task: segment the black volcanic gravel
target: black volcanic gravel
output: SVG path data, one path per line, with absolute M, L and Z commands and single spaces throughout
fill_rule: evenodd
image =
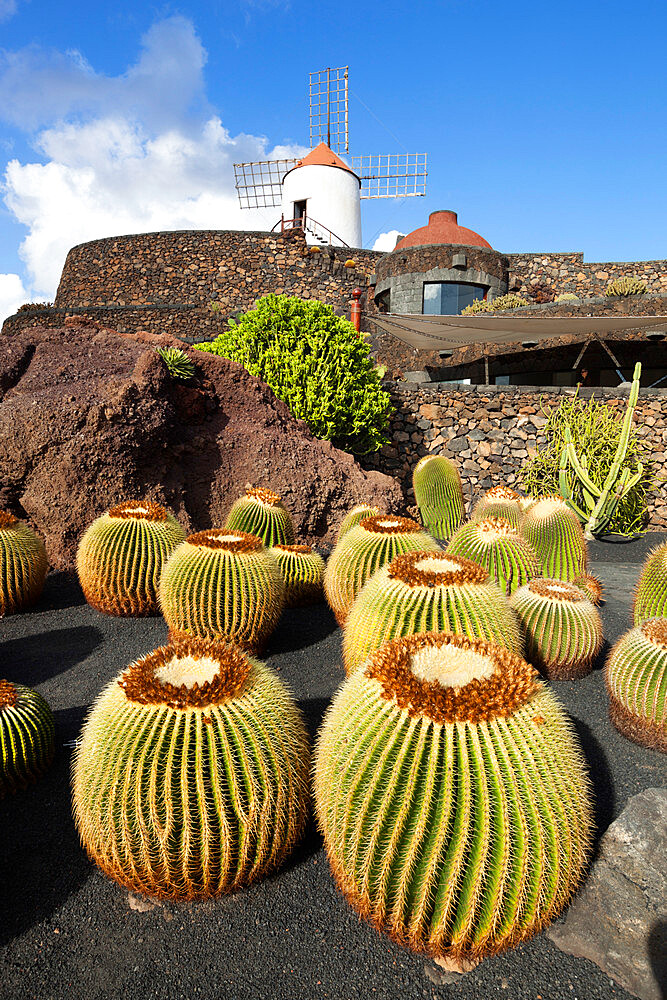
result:
M 81 850 L 71 817 L 69 779 L 71 744 L 77 737 L 87 708 L 103 686 L 133 659 L 166 641 L 166 627 L 160 618 L 122 619 L 104 616 L 86 605 L 76 581 L 57 573 L 49 577 L 42 600 L 34 611 L 0 620 L 0 676 L 38 688 L 55 711 L 58 744 L 57 760 L 48 775 L 27 791 L 0 801 L 0 1000 L 70 1000 L 125 997 L 167 1000 L 276 1000 L 434 998 L 533 1000 L 592 1000 L 630 996 L 593 964 L 560 952 L 544 934 L 448 983 L 431 961 L 401 949 L 361 922 L 335 890 L 319 836 L 313 827 L 282 871 L 263 883 L 213 903 L 132 908 L 129 893 L 100 874 Z M 572 715 L 590 765 L 596 795 L 598 832 L 604 831 L 634 793 L 664 783 L 664 757 L 621 738 L 609 722 L 601 671 L 606 648 L 591 675 L 581 681 L 555 683 L 554 688 Z M 265 657 L 292 686 L 314 735 L 332 694 L 344 678 L 340 648 L 341 634 L 330 612 L 323 606 L 286 612 Z M 667 537 L 656 532 L 629 544 L 592 543 L 590 568 L 604 581 L 606 601 L 601 610 L 609 645 L 630 626 L 630 604 L 639 569 L 648 549 Z

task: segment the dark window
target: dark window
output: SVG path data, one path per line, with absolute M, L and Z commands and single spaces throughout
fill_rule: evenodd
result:
M 425 282 L 423 286 L 423 314 L 446 315 L 457 315 L 475 300 L 484 298 L 487 290 L 485 286 L 468 283 L 440 282 Z

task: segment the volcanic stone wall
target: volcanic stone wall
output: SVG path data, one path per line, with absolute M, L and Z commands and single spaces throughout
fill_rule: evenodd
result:
M 490 487 L 501 484 L 519 488 L 518 475 L 522 465 L 547 444 L 543 431 L 546 422 L 545 409 L 555 406 L 566 396 L 573 395 L 574 389 L 550 387 L 546 390 L 513 386 L 456 387 L 434 384 L 385 383 L 391 394 L 395 412 L 391 420 L 391 442 L 378 453 L 364 460 L 365 467 L 383 471 L 399 480 L 408 503 L 413 505 L 412 472 L 419 458 L 428 454 L 441 454 L 454 460 L 461 471 L 466 499 L 471 500 Z M 635 425 L 639 436 L 650 444 L 660 479 L 655 499 L 649 510 L 652 528 L 667 528 L 667 495 L 665 489 L 667 474 L 667 389 L 641 390 L 635 416 Z M 594 395 L 623 413 L 629 391 L 596 389 Z M 592 390 L 580 389 L 579 394 L 583 399 L 593 395 Z
M 585 297 L 602 295 L 610 281 L 618 277 L 635 276 L 645 281 L 649 291 L 667 293 L 667 260 L 630 262 L 584 263 L 584 255 L 580 252 L 565 253 L 515 253 L 506 255 L 509 268 L 508 282 L 510 290 L 529 296 L 536 285 L 544 285 L 555 294 L 570 293 Z

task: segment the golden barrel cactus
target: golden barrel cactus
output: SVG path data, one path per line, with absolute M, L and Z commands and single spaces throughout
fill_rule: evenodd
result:
M 120 616 L 139 616 L 158 614 L 158 588 L 163 567 L 175 548 L 185 540 L 185 533 L 171 513 L 164 507 L 150 500 L 120 502 L 92 523 L 82 537 L 77 550 L 77 570 L 81 587 L 87 602 L 99 611 Z
M 324 559 L 308 545 L 277 545 L 268 550 L 277 560 L 285 586 L 285 603 L 287 607 L 305 606 L 316 603 L 323 599 L 323 582 L 325 567 Z
M 102 871 L 128 889 L 159 898 L 186 900 L 209 898 L 254 883 L 279 866 L 303 833 L 309 805 L 309 754 L 305 726 L 290 693 L 274 672 L 233 645 L 189 638 L 160 648 L 134 662 L 102 691 L 87 717 L 73 761 L 73 800 L 75 821 L 85 850 Z
M 618 730 L 629 739 L 645 746 L 667 752 L 667 618 L 654 618 L 646 620 L 623 635 L 610 652 L 605 669 L 605 679 L 609 700 L 610 718 Z
M 586 573 L 587 559 L 587 547 L 580 521 L 576 515 L 560 497 L 548 496 L 540 498 L 526 509 L 520 525 L 520 531 L 524 538 L 528 541 L 540 560 L 542 576 L 570 581 Z
M 44 698 L 37 692 L 27 687 L 0 679 L 0 800 L 8 793 L 12 793 L 25 788 L 40 777 L 50 767 L 55 751 L 55 730 L 53 714 Z
M 360 504 L 353 507 L 345 516 L 338 529 L 336 545 L 346 533 L 366 518 L 376 516 L 382 512 L 377 507 L 364 504 Z
M 9 512 L 0 510 L 0 617 L 20 611 L 34 604 L 39 598 L 42 592 L 47 572 L 48 564 L 44 542 L 30 527 Z
M 637 583 L 633 606 L 633 616 L 634 624 L 638 625 L 649 618 L 658 617 L 667 617 L 667 541 L 651 551 L 643 566 Z
M 508 596 L 531 579 L 540 575 L 540 563 L 536 554 L 526 539 L 520 536 L 510 521 L 500 517 L 487 517 L 480 520 L 467 522 L 460 527 L 451 538 L 446 549 L 448 553 L 469 559 L 483 567 Z
M 447 540 L 465 518 L 465 503 L 460 474 L 455 464 L 443 455 L 427 455 L 420 459 L 413 471 L 413 488 L 417 505 L 426 530 L 434 537 L 440 540 Z
M 212 528 L 191 535 L 174 552 L 164 568 L 160 583 L 159 594 L 160 607 L 173 636 L 188 634 L 210 639 L 228 639 L 251 651 L 260 651 L 278 623 L 284 606 L 285 587 L 277 560 L 264 546 L 257 536 L 240 531 Z
M 472 521 L 480 521 L 492 517 L 502 518 L 508 521 L 517 529 L 523 516 L 524 511 L 521 503 L 522 499 L 521 495 L 510 487 L 498 486 L 490 489 L 478 499 L 473 509 Z
M 315 793 L 317 814 L 331 868 L 339 888 L 361 916 L 400 943 L 437 957 L 473 962 L 516 945 L 542 929 L 561 912 L 584 875 L 591 841 L 592 815 L 588 776 L 571 724 L 558 701 L 529 664 L 502 647 L 456 635 L 432 632 L 386 642 L 343 684 L 324 719 L 315 754 Z
M 284 505 L 280 496 L 271 490 L 257 487 L 249 487 L 244 496 L 235 501 L 230 511 L 225 525 L 227 529 L 236 530 L 255 535 L 260 538 L 267 548 L 280 544 L 291 545 L 295 543 L 295 533 L 291 515 Z

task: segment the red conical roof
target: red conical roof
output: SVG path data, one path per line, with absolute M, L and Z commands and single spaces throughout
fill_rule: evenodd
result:
M 351 173 L 355 172 L 335 153 L 329 148 L 325 142 L 321 142 L 318 146 L 311 150 L 306 156 L 299 160 L 293 169 L 303 166 L 310 165 L 325 165 L 338 167 Z
M 458 225 L 456 213 L 448 210 L 434 211 L 429 216 L 428 225 L 417 229 L 401 239 L 396 245 L 394 251 L 410 247 L 431 244 L 458 244 L 484 247 L 492 249 L 490 244 L 482 237 L 474 231 Z

